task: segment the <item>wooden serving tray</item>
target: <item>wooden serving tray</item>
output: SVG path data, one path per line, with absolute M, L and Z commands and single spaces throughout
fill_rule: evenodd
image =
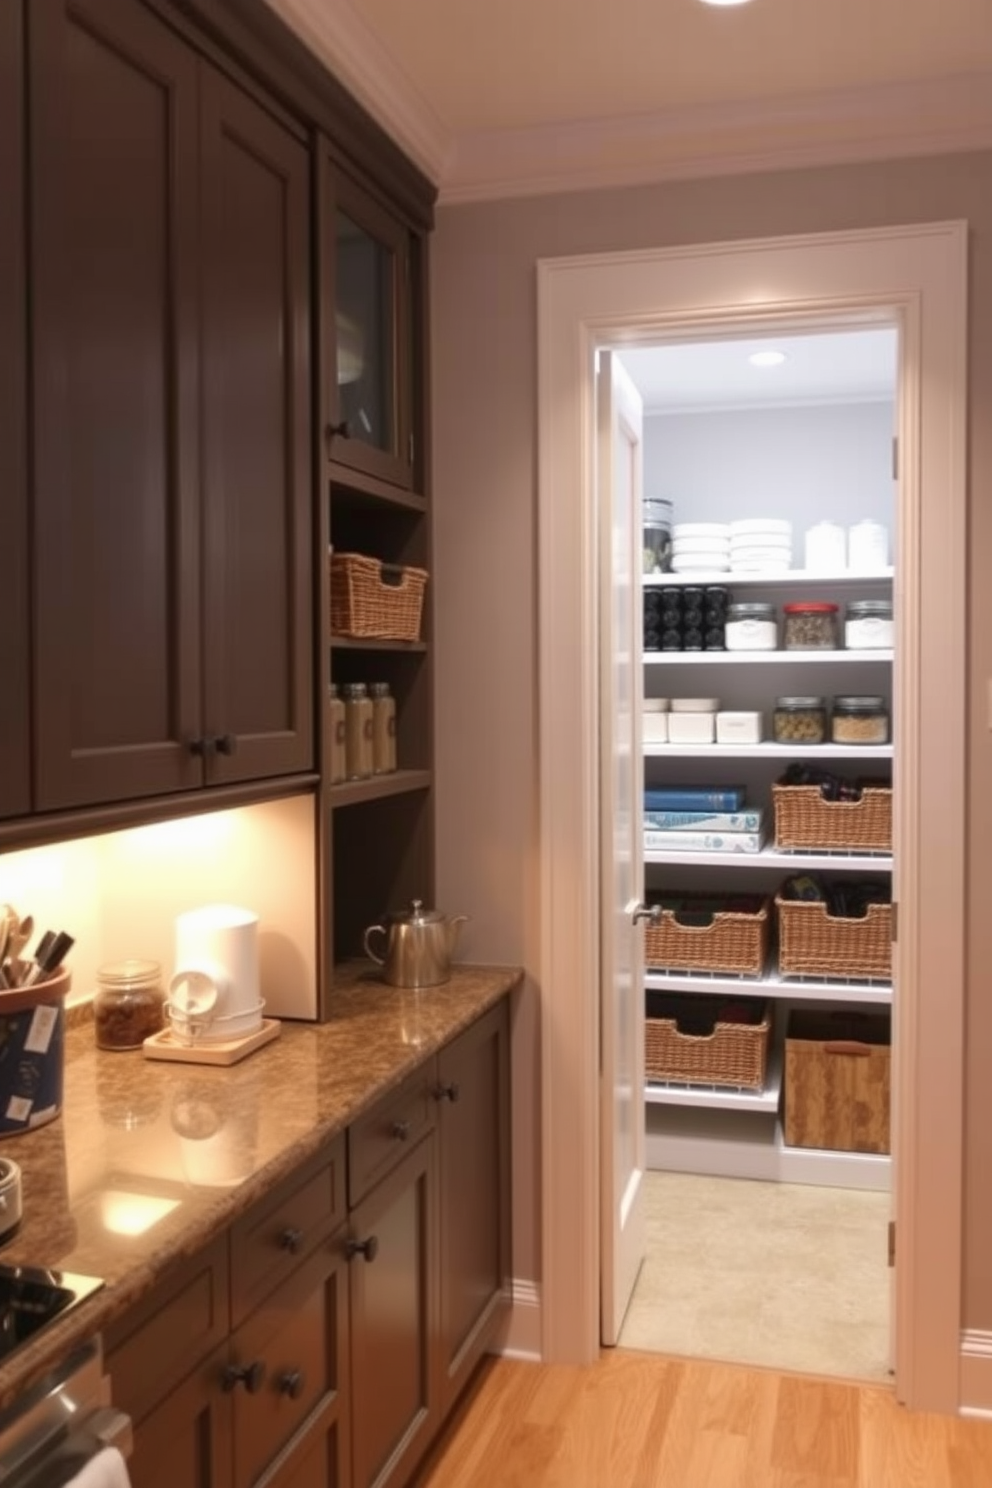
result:
M 282 1030 L 278 1019 L 263 1019 L 260 1028 L 250 1034 L 228 1040 L 194 1045 L 183 1044 L 168 1027 L 145 1039 L 142 1046 L 144 1056 L 148 1058 L 203 1065 L 228 1066 L 233 1064 L 277 1038 Z

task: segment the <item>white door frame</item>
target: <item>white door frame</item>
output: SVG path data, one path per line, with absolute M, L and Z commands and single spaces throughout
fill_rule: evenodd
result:
M 596 346 L 755 329 L 896 320 L 900 327 L 900 516 L 896 590 L 903 622 L 898 640 L 895 725 L 899 746 L 894 828 L 899 869 L 898 1034 L 894 1049 L 894 1147 L 897 1176 L 896 1389 L 912 1408 L 954 1412 L 959 1404 L 962 1252 L 965 902 L 967 225 L 954 222 L 540 261 L 538 267 L 539 555 L 542 1170 L 542 1354 L 548 1362 L 591 1362 L 598 1353 L 598 963 L 597 563 L 593 365 Z

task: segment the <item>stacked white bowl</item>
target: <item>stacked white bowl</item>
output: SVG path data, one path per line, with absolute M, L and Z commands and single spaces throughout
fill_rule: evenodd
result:
M 677 524 L 673 526 L 672 569 L 674 573 L 693 572 L 725 572 L 730 566 L 730 527 L 727 523 L 698 522 Z
M 766 518 L 753 518 L 733 521 L 729 525 L 729 564 L 732 572 L 780 572 L 790 570 L 792 563 L 792 523 L 786 520 Z

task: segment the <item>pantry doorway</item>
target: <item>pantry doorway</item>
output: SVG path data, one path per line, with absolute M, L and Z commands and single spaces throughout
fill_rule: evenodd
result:
M 598 348 L 776 330 L 894 322 L 900 327 L 900 610 L 910 617 L 900 643 L 896 736 L 903 741 L 895 806 L 900 869 L 896 982 L 900 992 L 899 1029 L 893 1060 L 898 1264 L 895 1293 L 897 1394 L 912 1407 L 956 1411 L 960 1336 L 964 962 L 964 864 L 966 229 L 955 223 L 542 262 L 539 266 L 539 406 L 542 881 L 545 932 L 542 945 L 543 1319 L 545 1358 L 588 1360 L 598 1348 L 599 1249 L 599 917 L 596 642 L 598 621 L 593 367 Z

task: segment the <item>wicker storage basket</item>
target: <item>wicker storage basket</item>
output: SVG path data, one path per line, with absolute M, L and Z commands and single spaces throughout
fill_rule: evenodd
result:
M 714 910 L 705 917 L 710 923 L 688 923 L 679 910 L 664 909 L 657 924 L 648 923 L 645 932 L 645 956 L 647 966 L 663 969 L 696 971 L 757 976 L 763 973 L 768 955 L 771 919 L 770 899 L 756 899 L 753 907 L 745 910 Z
M 846 918 L 829 915 L 826 904 L 819 901 L 789 901 L 780 897 L 775 900 L 778 915 L 779 969 L 782 976 L 814 976 L 890 980 L 892 964 L 892 908 L 890 904 L 869 904 L 865 917 Z
M 414 641 L 419 640 L 424 592 L 428 575 L 426 571 L 415 567 L 386 564 L 377 559 L 358 554 L 334 552 L 330 555 L 331 629 L 335 635 Z
M 854 1013 L 847 1011 L 828 1012 L 803 1009 L 791 1012 L 785 1043 L 784 1098 L 784 1133 L 786 1145 L 868 1153 L 890 1152 L 890 1104 L 891 1020 L 888 1012 Z
M 824 799 L 819 785 L 801 786 L 774 784 L 772 788 L 775 825 L 775 847 L 779 849 L 806 849 L 862 851 L 890 851 L 892 846 L 892 789 L 883 787 L 865 787 L 858 801 L 831 801 Z
M 707 996 L 649 995 L 645 1034 L 645 1068 L 647 1080 L 759 1090 L 764 1087 L 772 1019 L 768 1002 L 751 999 L 717 999 Z M 757 1022 L 721 1021 L 721 1014 L 742 1005 L 754 1011 Z M 651 1015 L 661 1010 L 666 1016 Z

